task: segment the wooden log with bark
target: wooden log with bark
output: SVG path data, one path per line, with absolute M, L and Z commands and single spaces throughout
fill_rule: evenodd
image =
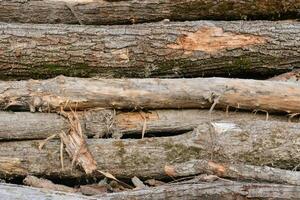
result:
M 300 171 L 295 171 L 279 169 L 266 166 L 256 166 L 237 163 L 228 164 L 226 163 L 217 163 L 212 161 L 202 160 L 190 160 L 190 161 L 174 165 L 165 166 L 165 170 L 167 174 L 173 177 L 180 177 L 196 175 L 201 174 L 211 174 L 219 176 L 217 177 L 222 177 L 241 180 L 248 180 L 260 182 L 268 182 L 285 184 L 296 185 L 300 185 Z
M 14 81 L 0 81 L 0 109 L 16 110 L 45 111 L 59 111 L 63 109 L 83 110 L 91 108 L 135 109 L 139 110 L 143 109 L 190 108 L 210 108 L 215 106 L 220 107 L 231 107 L 252 110 L 262 110 L 266 112 L 275 112 L 296 113 L 300 113 L 300 84 L 281 82 L 238 79 L 214 78 L 174 79 L 95 79 L 73 78 L 60 76 L 54 79 L 42 80 Z
M 0 194 L 2 198 L 7 199 L 38 200 L 51 198 L 53 200 L 96 200 L 94 199 L 106 200 L 147 199 L 151 200 L 180 199 L 193 200 L 204 199 L 202 200 L 211 199 L 222 199 L 226 200 L 239 199 L 280 199 L 284 200 L 293 199 L 299 199 L 300 193 L 300 187 L 298 186 L 285 185 L 262 183 L 253 183 L 226 181 L 216 181 L 218 182 L 206 183 L 203 182 L 190 184 L 188 183 L 182 184 L 182 183 L 166 185 L 157 187 L 108 194 L 104 194 L 91 197 L 70 193 L 59 192 L 55 191 L 8 184 L 0 183 Z
M 299 37 L 300 31 L 300 22 L 294 21 L 280 21 L 276 22 L 266 21 L 196 21 L 192 22 L 178 22 L 115 26 L 104 26 L 100 27 L 88 26 L 47 25 L 8 24 L 0 23 L 0 79 L 10 79 L 47 78 L 61 75 L 87 77 L 97 76 L 102 77 L 193 77 L 211 76 L 254 77 L 267 77 L 289 71 L 294 68 L 300 68 L 300 55 L 299 51 L 300 43 Z
M 121 138 L 124 134 L 128 137 L 142 137 L 142 132 L 145 125 L 145 134 L 148 136 L 163 136 L 165 133 L 171 135 L 191 131 L 200 124 L 212 121 L 231 121 L 246 120 L 250 121 L 259 120 L 271 120 L 288 121 L 288 117 L 281 117 L 274 115 L 266 115 L 266 113 L 257 114 L 253 113 L 252 114 L 241 112 L 231 112 L 227 113 L 220 111 L 215 111 L 211 113 L 211 117 L 209 117 L 209 110 L 187 109 L 182 110 L 149 110 L 146 112 L 115 112 L 112 110 L 92 110 L 84 112 L 77 112 L 80 122 L 83 134 L 90 138 L 92 137 L 99 138 L 112 136 L 114 138 Z M 67 132 L 70 126 L 69 122 L 63 117 L 55 113 L 41 113 L 19 112 L 0 112 L 0 140 L 16 140 L 39 139 L 45 139 L 54 134 L 60 134 L 62 131 Z M 296 117 L 293 121 L 297 122 Z
M 245 120 L 236 122 L 221 122 L 223 121 L 205 123 L 201 124 L 195 131 L 176 136 L 168 137 L 159 137 L 139 139 L 88 139 L 87 142 L 90 151 L 97 163 L 98 169 L 102 171 L 107 171 L 118 178 L 131 178 L 135 176 L 142 178 L 161 178 L 168 177 L 165 171 L 165 166 L 178 164 L 196 159 L 212 160 L 216 162 L 229 163 L 227 162 L 240 163 L 259 166 L 269 166 L 287 169 L 293 169 L 299 165 L 300 161 L 300 155 L 298 152 L 300 145 L 298 141 L 300 136 L 298 123 L 292 123 L 260 120 L 254 121 L 249 121 Z M 0 149 L 0 177 L 23 176 L 29 174 L 56 177 L 87 177 L 81 170 L 71 170 L 71 161 L 64 156 L 64 170 L 61 169 L 60 154 L 60 142 L 56 140 L 54 141 L 48 141 L 43 149 L 39 151 L 39 140 L 31 141 L 1 142 Z M 98 173 L 94 177 L 101 177 Z
M 179 1 L 169 0 L 163 1 L 153 0 L 131 1 L 133 0 L 119 1 L 93 1 L 79 0 L 73 1 L 63 0 L 59 1 L 43 0 L 27 0 L 25 1 L 12 0 L 8 1 L 0 1 L 0 21 L 30 23 L 59 23 L 82 24 L 127 24 L 144 22 L 157 21 L 165 19 L 176 20 L 219 19 L 272 19 L 299 18 L 300 3 L 296 0 L 282 0 L 272 1 L 256 0 L 252 1 L 230 0 L 221 0 L 217 2 L 201 0 L 183 0 Z

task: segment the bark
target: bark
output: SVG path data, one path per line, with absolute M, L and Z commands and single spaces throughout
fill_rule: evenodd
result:
M 299 10 L 300 6 L 298 0 L 288 0 L 266 1 L 261 0 L 247 1 L 222 0 L 215 3 L 210 1 L 200 0 L 193 1 L 189 0 L 179 1 L 170 0 L 164 1 L 153 0 L 135 1 L 130 0 L 124 1 L 89 1 L 79 0 L 74 2 L 65 0 L 61 1 L 39 0 L 33 0 L 21 1 L 14 0 L 10 1 L 0 1 L 0 20 L 8 22 L 45 23 L 59 23 L 82 24 L 127 24 L 163 20 L 161 19 L 180 20 L 215 19 L 269 19 L 300 18 Z
M 219 177 L 232 178 L 240 180 L 254 180 L 260 182 L 265 182 L 280 183 L 294 185 L 300 185 L 300 172 L 280 169 L 264 166 L 255 166 L 251 165 L 239 164 L 238 163 L 234 164 L 216 163 L 212 161 L 200 160 L 192 160 L 187 162 L 186 162 L 172 166 L 166 166 L 165 169 L 171 177 L 177 177 L 190 176 L 200 174 L 213 174 L 219 176 Z
M 207 110 L 189 109 L 183 110 L 150 110 L 146 112 L 117 112 L 115 115 L 113 110 L 98 110 L 82 112 L 77 112 L 81 125 L 83 134 L 90 138 L 91 137 L 100 138 L 110 136 L 114 138 L 120 138 L 124 135 L 131 137 L 131 135 L 142 135 L 145 119 L 146 121 L 146 136 L 158 136 L 166 134 L 176 134 L 191 131 L 199 125 L 210 121 L 209 113 Z M 70 127 L 70 123 L 63 117 L 55 113 L 41 113 L 19 112 L 0 112 L 0 140 L 16 140 L 39 139 L 45 139 L 54 134 L 60 134 L 62 131 L 67 132 Z M 230 112 L 227 114 L 221 111 L 213 111 L 211 117 L 211 119 L 215 121 L 234 120 L 232 121 L 245 120 L 251 121 L 258 120 L 262 120 L 266 119 L 266 114 L 252 114 L 240 112 Z M 270 115 L 269 120 L 287 121 L 289 118 Z
M 48 190 L 44 190 L 33 188 L 8 184 L 0 184 L 0 195 L 5 199 L 13 199 L 36 200 L 45 199 L 62 200 L 75 199 L 73 200 L 98 199 L 104 200 L 137 199 L 147 199 L 151 200 L 153 199 L 157 200 L 162 199 L 182 199 L 193 200 L 204 199 L 202 200 L 211 199 L 222 199 L 226 200 L 239 199 L 289 199 L 299 199 L 300 193 L 300 187 L 296 186 L 272 184 L 233 182 L 215 182 L 211 183 L 180 184 L 174 184 L 162 186 L 139 190 L 135 190 L 117 193 L 98 195 L 94 197 L 86 197 L 70 193 L 66 193 Z
M 151 138 L 137 139 L 88 139 L 87 144 L 93 156 L 97 163 L 98 170 L 109 172 L 118 178 L 131 178 L 135 176 L 142 178 L 160 178 L 167 177 L 164 169 L 166 165 L 173 165 L 178 164 L 196 159 L 211 159 L 216 162 L 227 163 L 241 163 L 259 166 L 271 166 L 276 168 L 293 169 L 300 163 L 300 155 L 298 151 L 300 147 L 299 141 L 300 135 L 299 131 L 300 125 L 296 123 L 292 123 L 260 120 L 262 121 L 216 122 L 201 124 L 195 131 L 176 136 L 168 137 Z M 64 170 L 61 169 L 60 156 L 59 150 L 60 146 L 59 141 L 49 141 L 41 151 L 38 149 L 39 141 L 18 141 L 16 142 L 2 142 L 0 146 L 0 177 L 20 176 L 24 176 L 28 174 L 40 176 L 63 177 L 87 177 L 84 173 L 79 170 L 75 170 L 71 171 L 71 164 L 68 158 L 64 160 Z M 94 177 L 101 177 L 99 173 Z
M 231 107 L 252 110 L 262 110 L 272 112 L 300 113 L 300 88 L 298 84 L 281 82 L 238 79 L 214 78 L 180 79 L 95 79 L 73 78 L 60 76 L 54 79 L 45 80 L 13 81 L 9 82 L 5 81 L 0 82 L 0 109 L 16 110 L 45 111 L 58 111 L 62 109 L 85 110 L 91 108 L 138 109 L 137 110 L 143 109 L 190 108 L 208 108 L 216 104 L 220 107 Z
M 299 51 L 300 43 L 300 22 L 294 21 L 280 21 L 276 22 L 266 21 L 196 21 L 190 22 L 157 23 L 125 26 L 105 26 L 101 27 L 57 25 L 0 24 L 0 69 L 1 79 L 10 79 L 47 78 L 56 76 L 61 74 L 71 76 L 89 77 L 93 76 L 118 78 L 123 77 L 200 77 L 205 76 L 264 77 L 289 71 L 294 68 L 300 67 L 300 55 Z

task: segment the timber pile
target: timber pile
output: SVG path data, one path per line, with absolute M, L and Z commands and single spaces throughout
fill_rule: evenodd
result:
M 11 1 L 5 0 L 0 2 L 0 196 L 5 199 L 146 199 L 300 199 L 300 141 L 300 86 L 298 82 L 300 63 L 300 22 L 296 20 L 300 17 L 300 2 L 295 0 L 266 1 L 262 0 L 248 1 L 231 0 L 209 1 L 200 0 L 192 1 L 158 1 L 154 0 L 132 1 L 41 0 Z

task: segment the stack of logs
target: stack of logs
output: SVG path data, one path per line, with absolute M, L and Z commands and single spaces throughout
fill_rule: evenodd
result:
M 234 0 L 207 1 L 201 0 L 168 0 L 164 1 L 150 0 L 135 1 L 69 0 L 52 1 L 48 0 L 2 0 L 0 4 L 0 177 L 0 197 L 6 199 L 97 199 L 300 199 L 300 125 L 298 121 L 300 110 L 300 86 L 298 82 L 300 63 L 300 5 L 298 0 L 267 1 L 263 0 L 246 1 Z M 90 197 L 81 194 L 94 195 Z

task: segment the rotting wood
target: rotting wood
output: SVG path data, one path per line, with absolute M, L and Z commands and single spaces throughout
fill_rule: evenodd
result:
M 271 166 L 275 168 L 293 169 L 299 165 L 300 161 L 300 154 L 297 152 L 300 147 L 298 141 L 300 136 L 299 129 L 300 124 L 294 123 L 260 120 L 254 121 L 242 120 L 238 122 L 223 122 L 221 121 L 201 124 L 195 131 L 177 136 L 139 139 L 88 139 L 87 142 L 90 150 L 96 161 L 99 170 L 108 172 L 119 178 L 130 178 L 136 176 L 142 179 L 147 178 L 161 178 L 166 177 L 164 169 L 165 165 L 173 165 L 189 161 L 195 159 L 210 159 L 216 162 L 235 163 L 240 163 L 259 166 Z M 41 151 L 38 148 L 39 141 L 19 141 L 15 142 L 1 142 L 0 149 L 0 171 L 1 177 L 8 177 L 20 175 L 24 176 L 28 174 L 56 177 L 86 177 L 85 173 L 78 170 L 71 171 L 71 162 L 68 158 L 64 160 L 65 166 L 64 170 L 61 169 L 59 149 L 60 141 L 49 141 Z M 99 174 L 92 174 L 96 177 L 103 177 Z
M 180 22 L 144 24 L 127 26 L 104 26 L 100 27 L 88 26 L 8 24 L 0 23 L 0 79 L 5 80 L 11 79 L 48 78 L 60 75 L 83 77 L 90 77 L 94 76 L 115 78 L 126 77 L 136 78 L 153 77 L 201 77 L 205 76 L 258 77 L 267 77 L 289 71 L 294 68 L 300 68 L 300 54 L 298 50 L 300 46 L 299 36 L 300 32 L 300 22 L 294 21 L 229 21 L 195 21 L 191 22 Z
M 212 161 L 202 160 L 190 160 L 190 161 L 174 165 L 165 166 L 170 176 L 175 177 L 179 177 L 190 176 L 200 174 L 211 174 L 219 176 L 219 177 L 232 178 L 240 180 L 248 180 L 264 182 L 280 183 L 285 184 L 296 185 L 300 185 L 300 172 L 297 171 L 285 170 L 264 166 L 258 166 L 248 165 L 236 163 L 231 164 L 221 163 L 217 163 Z
M 81 24 L 128 24 L 164 20 L 162 19 L 179 20 L 218 19 L 226 20 L 224 19 L 271 19 L 300 18 L 299 10 L 300 4 L 297 0 L 282 0 L 272 1 L 256 0 L 252 1 L 230 0 L 222 0 L 215 2 L 200 0 L 183 0 L 179 1 L 169 0 L 162 1 L 154 0 L 132 1 L 133 0 L 121 1 L 95 1 L 79 0 L 73 1 L 63 0 L 59 1 L 43 0 L 32 0 L 22 1 L 13 0 L 9 1 L 0 1 L 0 21 L 30 23 L 58 23 Z
M 0 112 L 0 140 L 44 139 L 52 135 L 61 133 L 62 131 L 66 132 L 69 130 L 70 126 L 69 122 L 63 117 L 55 113 L 41 113 L 19 112 Z M 79 112 L 76 113 L 80 121 L 83 133 L 88 137 L 101 138 L 107 136 L 111 136 L 114 138 L 120 138 L 124 135 L 141 134 L 143 129 L 144 120 L 139 112 L 126 112 L 118 111 L 115 115 L 113 110 L 89 110 L 91 111 Z M 143 113 L 143 114 L 147 121 L 146 134 L 155 136 L 159 136 L 164 133 L 173 134 L 187 132 L 192 130 L 202 123 L 209 122 L 208 110 L 192 109 L 174 110 L 149 110 Z M 251 114 L 243 112 L 228 112 L 227 114 L 221 111 L 214 111 L 212 114 L 212 120 L 217 121 L 231 120 L 236 121 L 242 119 L 251 121 L 258 120 L 265 120 L 267 115 L 262 112 L 259 114 Z M 274 115 L 270 115 L 268 120 L 288 121 L 288 117 L 282 117 Z M 294 121 L 297 122 L 297 118 L 295 117 Z
M 64 109 L 83 110 L 91 108 L 133 109 L 140 110 L 145 109 L 190 108 L 210 108 L 215 102 L 218 107 L 231 107 L 250 110 L 261 110 L 267 112 L 275 112 L 296 113 L 300 113 L 300 89 L 299 84 L 282 82 L 238 79 L 214 78 L 176 79 L 86 79 L 60 76 L 54 79 L 42 80 L 14 81 L 0 81 L 0 109 L 15 110 L 30 110 L 31 112 L 40 111 L 48 112 L 51 111 L 58 111 L 63 107 Z
M 22 186 L 0 183 L 0 195 L 5 199 L 15 199 L 19 198 L 25 200 L 37 200 L 49 198 L 56 200 L 94 200 L 98 199 L 102 200 L 139 199 L 159 200 L 184 198 L 188 200 L 209 199 L 207 198 L 228 200 L 237 199 L 280 199 L 284 200 L 295 199 L 299 199 L 300 193 L 300 186 L 295 186 L 274 184 L 260 183 L 229 182 L 228 182 L 219 182 L 208 183 L 182 184 L 180 183 L 149 188 L 116 193 L 110 193 L 99 195 L 92 197 L 88 197 L 71 193 L 66 193 L 48 190 L 44 190 Z

